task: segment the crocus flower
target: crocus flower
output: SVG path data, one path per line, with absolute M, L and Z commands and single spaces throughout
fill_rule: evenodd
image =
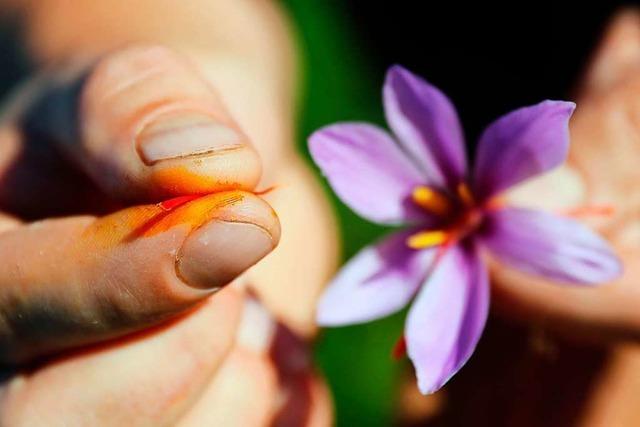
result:
M 506 265 L 562 283 L 590 285 L 608 281 L 621 274 L 620 262 L 602 238 L 573 220 L 538 211 L 507 206 L 495 199 L 500 193 L 530 178 L 546 172 L 562 163 L 567 155 L 569 141 L 568 122 L 576 104 L 560 101 L 548 101 L 515 110 L 492 123 L 480 137 L 474 167 L 468 167 L 462 129 L 455 109 L 447 97 L 435 87 L 403 68 L 394 65 L 388 72 L 383 90 L 386 119 L 395 137 L 378 127 L 363 123 L 340 123 L 320 129 L 310 137 L 309 145 L 312 156 L 341 200 L 361 216 L 373 222 L 388 225 L 407 225 L 404 229 L 363 250 L 346 264 L 326 290 L 319 303 L 317 317 L 319 325 L 334 326 L 366 322 L 398 311 L 415 298 L 407 316 L 404 332 L 407 353 L 414 365 L 420 390 L 426 394 L 438 390 L 464 365 L 476 347 L 486 322 L 490 295 L 487 267 L 481 255 L 486 250 Z

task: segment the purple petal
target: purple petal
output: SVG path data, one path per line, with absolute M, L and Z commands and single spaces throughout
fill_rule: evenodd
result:
M 545 101 L 536 105 L 518 109 L 499 118 L 484 131 L 479 141 L 474 172 L 474 193 L 479 199 L 483 200 L 525 180 L 548 171 L 563 163 L 567 155 L 569 143 L 568 121 L 575 107 L 575 103 L 559 101 Z
M 385 112 L 388 124 L 405 148 L 421 168 L 429 179 L 428 184 L 444 188 L 454 188 L 465 179 L 467 170 L 465 145 L 462 129 L 456 110 L 448 98 L 438 89 L 400 66 L 393 66 L 388 71 L 383 91 Z
M 466 362 L 473 352 L 483 331 L 488 312 L 489 296 L 488 275 L 484 264 L 474 248 L 465 248 L 458 245 L 450 249 L 443 257 L 417 297 L 408 315 L 405 331 L 408 354 L 415 366 L 419 388 L 423 394 L 435 392 L 447 382 Z
M 417 251 L 409 248 L 405 241 L 412 231 L 404 231 L 392 235 L 377 245 L 365 248 L 345 265 L 324 293 L 318 305 L 317 322 L 323 326 L 330 326 L 362 323 L 389 315 L 399 310 L 409 302 L 424 279 L 434 257 L 435 249 Z
M 508 208 L 495 211 L 488 216 L 481 232 L 481 242 L 505 263 L 523 271 L 566 283 L 587 284 L 596 284 L 612 280 L 621 274 L 621 263 L 609 246 L 606 241 L 586 227 L 572 220 L 533 210 L 513 208 Z
M 417 186 L 424 183 L 424 179 L 419 171 L 406 156 L 395 141 L 383 130 L 372 125 L 355 123 L 345 123 L 328 126 L 314 133 L 309 140 L 309 147 L 312 157 L 329 181 L 333 189 L 343 202 L 361 216 L 374 222 L 385 224 L 397 224 L 411 220 L 424 219 L 427 212 L 419 210 L 409 199 L 413 189 Z

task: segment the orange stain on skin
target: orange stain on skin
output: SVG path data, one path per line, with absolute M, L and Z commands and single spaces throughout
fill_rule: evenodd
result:
M 242 201 L 245 197 L 243 192 L 237 191 L 228 192 L 216 193 L 198 198 L 198 199 L 180 206 L 161 218 L 141 233 L 141 236 L 149 237 L 163 232 L 177 226 L 187 225 L 190 231 L 196 228 L 209 220 L 217 218 L 227 220 L 237 220 L 237 218 L 231 218 L 225 208 L 238 203 Z
M 137 229 L 160 214 L 165 212 L 159 205 L 144 205 L 128 208 L 100 218 L 93 222 L 83 233 L 84 240 L 93 246 L 104 247 L 112 247 L 120 243 L 128 238 L 133 230 Z
M 138 206 L 119 211 L 101 218 L 92 223 L 84 232 L 84 240 L 94 247 L 107 248 L 141 237 L 148 237 L 156 235 L 178 226 L 187 226 L 188 232 L 213 219 L 219 219 L 227 221 L 247 221 L 242 217 L 242 213 L 233 213 L 227 208 L 241 202 L 248 193 L 236 190 L 197 196 L 184 196 L 168 200 L 157 204 Z
M 183 166 L 177 167 L 165 168 L 154 171 L 153 178 L 158 187 L 166 189 L 175 194 L 206 194 L 211 192 L 214 187 L 218 191 L 222 191 L 236 189 L 240 186 L 235 182 L 221 182 L 213 178 L 194 172 Z

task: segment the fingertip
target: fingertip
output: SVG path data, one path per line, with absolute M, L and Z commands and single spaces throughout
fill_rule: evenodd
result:
M 107 270 L 107 277 L 119 276 L 119 286 L 133 286 L 136 293 L 151 293 L 151 299 L 158 305 L 169 307 L 168 311 L 177 307 L 187 306 L 203 298 L 229 283 L 272 251 L 278 244 L 280 237 L 280 224 L 277 216 L 269 204 L 254 194 L 237 190 L 217 193 L 204 196 L 184 197 L 153 205 L 145 205 L 129 208 L 91 222 L 83 233 L 83 244 L 79 250 L 83 254 L 96 259 L 96 267 L 90 271 L 89 281 L 96 276 L 102 278 Z M 127 269 L 117 269 L 120 264 L 127 264 Z M 144 282 L 145 286 L 133 285 Z
M 249 193 L 231 192 L 229 201 L 235 196 L 238 200 L 218 209 L 211 218 L 192 230 L 184 242 L 177 256 L 176 267 L 177 274 L 188 285 L 198 288 L 213 289 L 221 287 L 232 281 L 243 272 L 255 264 L 267 255 L 277 246 L 280 236 L 280 227 L 277 217 L 269 205 L 261 199 Z M 196 211 L 220 203 L 221 195 L 211 195 L 195 202 L 195 206 L 187 210 Z
M 178 256 L 177 271 L 182 280 L 189 285 L 199 288 L 213 289 L 219 288 L 232 281 L 241 273 L 256 263 L 272 251 L 275 245 L 270 235 L 263 229 L 255 225 L 241 222 L 237 223 L 215 220 L 194 231 L 186 240 Z

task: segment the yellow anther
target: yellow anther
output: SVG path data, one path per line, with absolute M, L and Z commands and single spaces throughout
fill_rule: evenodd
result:
M 457 188 L 457 192 L 460 199 L 466 206 L 473 206 L 475 203 L 473 196 L 468 186 L 464 183 L 460 183 Z
M 426 186 L 418 186 L 413 190 L 412 197 L 413 201 L 419 206 L 432 213 L 443 216 L 450 212 L 451 208 L 451 203 L 449 199 L 441 193 Z
M 419 232 L 409 237 L 406 242 L 409 247 L 413 249 L 423 249 L 439 245 L 445 243 L 449 237 L 449 233 L 441 230 L 436 230 L 434 231 L 427 231 Z

